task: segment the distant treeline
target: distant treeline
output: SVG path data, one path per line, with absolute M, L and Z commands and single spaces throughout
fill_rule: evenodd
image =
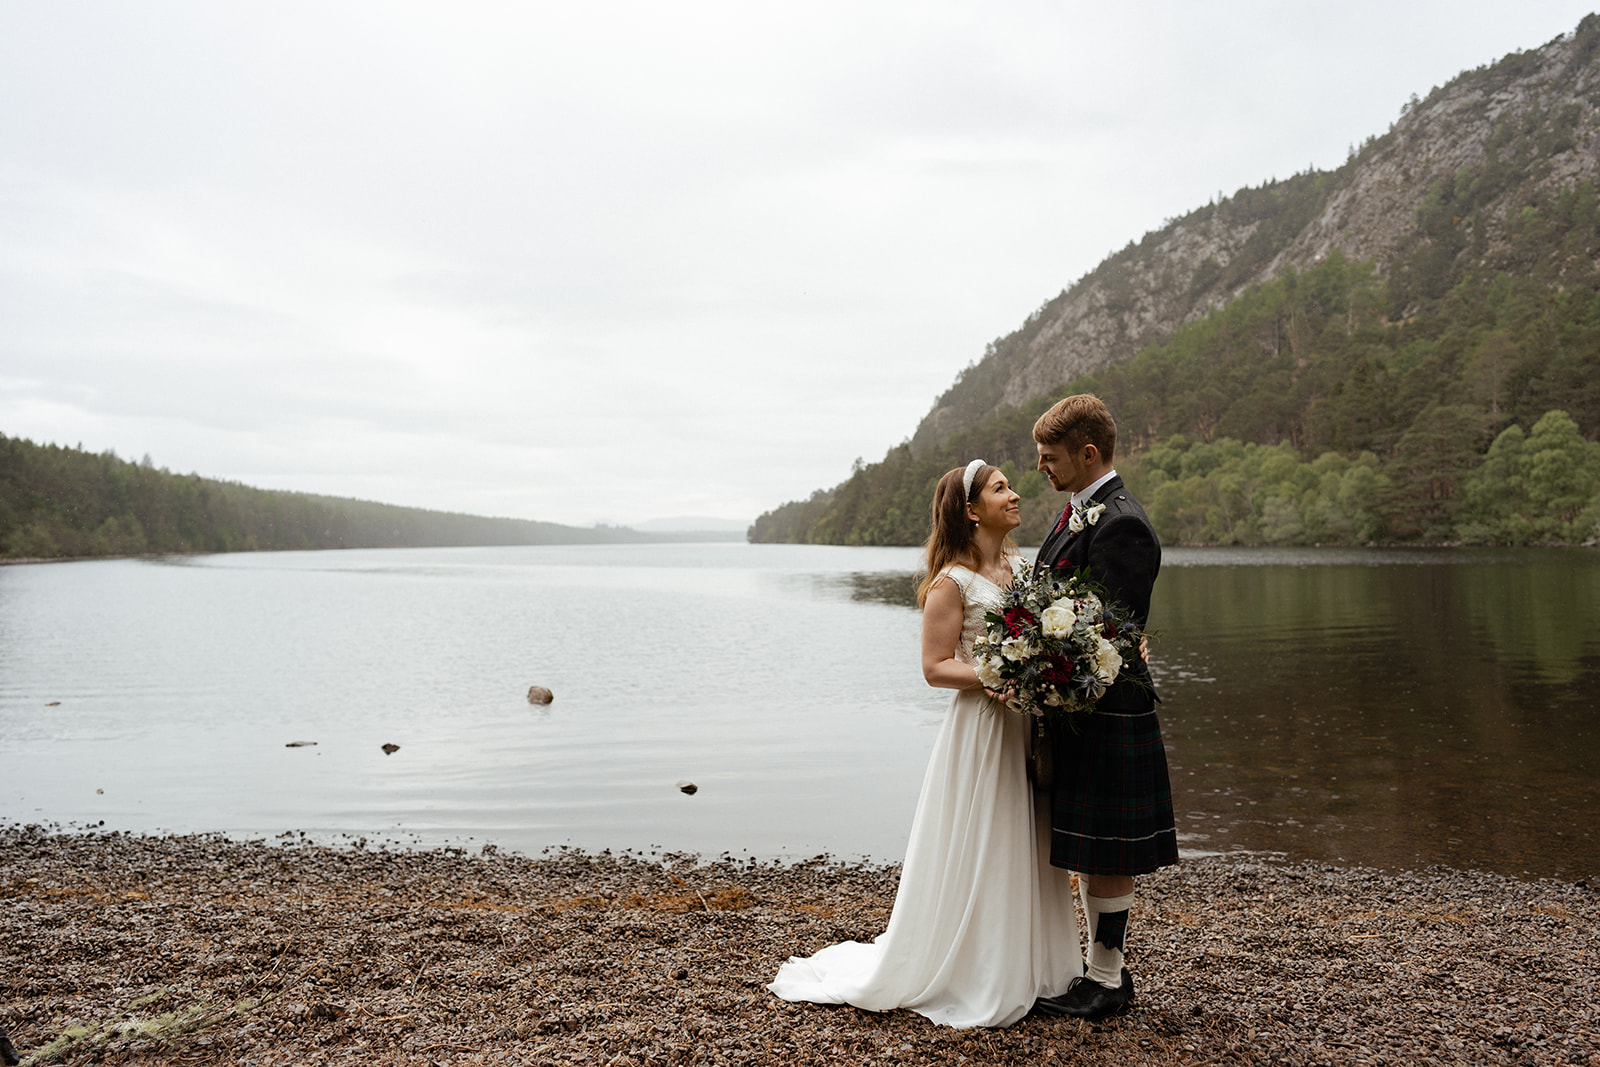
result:
M 648 536 L 623 527 L 579 528 L 538 521 L 480 517 L 308 494 L 257 489 L 236 483 L 178 474 L 116 457 L 0 435 L 0 558 L 52 558 L 169 553 L 348 548 L 632 542 L 678 540 L 671 535 Z
M 1162 539 L 1169 544 L 1353 544 L 1407 542 L 1490 544 L 1594 544 L 1600 537 L 1600 443 L 1585 440 L 1569 414 L 1555 409 L 1538 419 L 1530 432 L 1515 424 L 1500 433 L 1484 457 L 1463 446 L 1474 430 L 1444 411 L 1406 441 L 1408 460 L 1383 463 L 1371 450 L 1349 457 L 1330 450 L 1309 461 L 1288 444 L 1264 445 L 1223 437 L 1208 443 L 1177 434 L 1115 464 L 1135 494 L 1144 502 Z M 1025 460 L 1009 455 L 1000 465 L 1024 498 L 1019 541 L 1040 544 L 1066 498 L 1049 490 L 1042 475 L 1021 465 Z M 757 522 L 751 539 L 781 541 L 775 521 L 816 519 L 810 530 L 824 529 L 839 497 L 863 486 L 877 470 L 863 467 L 846 485 L 764 515 Z M 842 543 L 911 544 L 906 540 L 846 540 Z M 884 519 L 901 523 L 911 516 L 891 509 Z
M 840 485 L 762 515 L 752 527 L 751 540 L 855 544 L 916 544 L 925 538 L 933 485 L 944 471 L 979 456 L 1004 465 L 1026 499 L 1021 539 L 1037 544 L 1061 502 L 1035 471 L 1031 424 L 1059 396 L 1092 391 L 1105 399 L 1120 424 L 1118 468 L 1149 507 L 1161 537 L 1173 543 L 1581 542 L 1594 540 L 1600 512 L 1600 304 L 1600 205 L 1586 182 L 1525 208 L 1519 239 L 1498 257 L 1487 256 L 1468 270 L 1439 268 L 1438 245 L 1471 240 L 1455 233 L 1490 174 L 1466 171 L 1419 212 L 1419 226 L 1438 238 L 1418 243 L 1387 278 L 1335 254 L 1314 268 L 1258 286 L 1127 362 L 1087 375 L 1025 405 L 1006 409 L 934 446 L 898 445 L 880 463 L 862 464 Z

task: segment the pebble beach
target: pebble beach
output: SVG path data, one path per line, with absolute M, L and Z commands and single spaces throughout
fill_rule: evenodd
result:
M 949 1030 L 910 1013 L 780 1002 L 763 988 L 782 959 L 847 938 L 870 941 L 888 921 L 899 868 L 815 860 L 793 864 L 669 855 L 507 854 L 459 849 L 396 851 L 311 845 L 289 833 L 274 841 L 61 832 L 13 825 L 0 830 L 0 1021 L 24 1064 L 845 1064 L 1529 1064 L 1600 1064 L 1600 885 L 1437 869 L 1397 873 L 1240 854 L 1200 857 L 1141 880 L 1128 954 L 1138 987 L 1132 1012 L 1097 1024 L 1033 1015 L 1004 1030 Z

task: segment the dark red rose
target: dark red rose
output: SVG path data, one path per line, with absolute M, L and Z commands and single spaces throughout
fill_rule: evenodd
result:
M 1057 655 L 1048 657 L 1044 667 L 1040 673 L 1040 678 L 1047 683 L 1057 686 L 1065 686 L 1071 682 L 1073 675 L 1072 663 L 1064 657 Z
M 1018 607 L 1014 607 L 1006 610 L 1004 614 L 1005 625 L 1009 636 L 1014 638 L 1021 636 L 1026 628 L 1035 624 L 1036 620 L 1034 615 L 1025 609 Z

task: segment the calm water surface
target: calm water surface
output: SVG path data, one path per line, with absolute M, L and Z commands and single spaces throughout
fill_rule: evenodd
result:
M 410 844 L 495 844 L 532 853 L 550 845 L 785 857 L 901 857 L 925 760 L 948 698 L 921 682 L 910 582 L 914 550 L 720 544 L 487 548 L 253 554 L 0 568 L 0 820 L 125 829 L 374 839 Z M 1256 850 L 1401 868 L 1435 864 L 1574 878 L 1600 874 L 1600 733 L 1600 552 L 1169 550 L 1151 619 L 1183 844 L 1191 851 Z M 556 691 L 548 709 L 525 703 L 530 683 Z

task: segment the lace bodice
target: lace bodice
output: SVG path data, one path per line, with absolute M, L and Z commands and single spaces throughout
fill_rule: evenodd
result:
M 1005 591 L 986 578 L 962 565 L 954 564 L 944 568 L 940 573 L 950 577 L 960 589 L 963 602 L 963 625 L 956 652 L 957 658 L 966 663 L 973 663 L 972 649 L 974 642 L 986 629 L 985 615 L 1003 606 Z M 1018 556 L 1012 556 L 1013 577 L 1019 575 L 1027 569 L 1027 563 Z

